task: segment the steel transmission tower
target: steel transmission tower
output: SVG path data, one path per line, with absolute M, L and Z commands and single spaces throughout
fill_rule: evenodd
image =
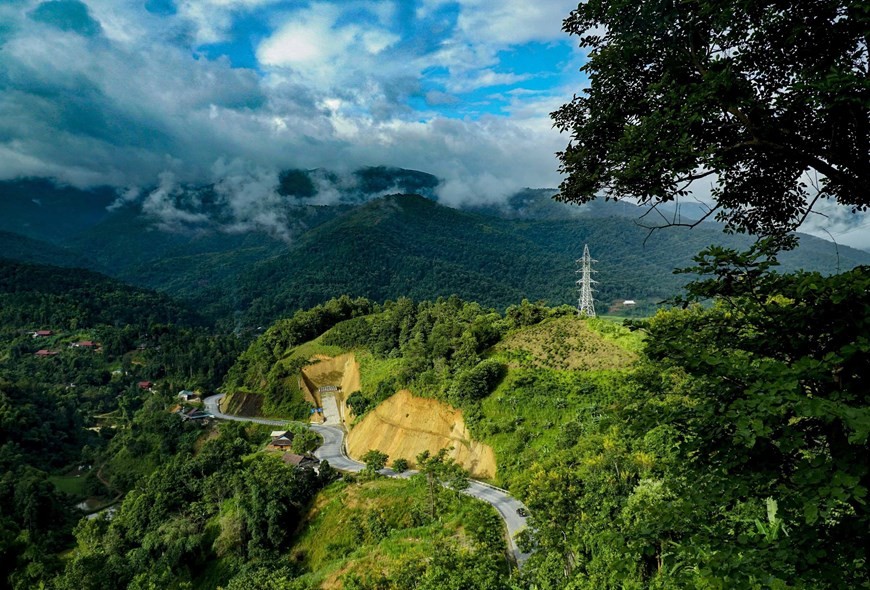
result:
M 588 244 L 584 246 L 583 257 L 575 262 L 582 267 L 575 272 L 581 273 L 581 278 L 575 282 L 579 285 L 578 315 L 584 314 L 588 317 L 596 317 L 594 305 L 593 290 L 592 285 L 598 283 L 592 277 L 592 273 L 598 272 L 592 269 L 592 263 L 597 261 L 590 258 Z

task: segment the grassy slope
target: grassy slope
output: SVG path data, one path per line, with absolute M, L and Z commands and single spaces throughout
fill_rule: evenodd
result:
M 334 483 L 318 496 L 294 545 L 293 554 L 311 571 L 303 579 L 314 587 L 341 588 L 341 578 L 349 574 L 384 574 L 388 577 L 405 563 L 426 561 L 442 546 L 470 549 L 476 544 L 467 528 L 477 520 L 477 512 L 494 512 L 493 508 L 477 500 L 445 490 L 441 496 L 440 521 L 430 522 L 427 513 L 429 506 L 428 491 L 424 480 L 415 478 L 411 480 L 380 479 L 359 484 Z M 372 523 L 383 523 L 386 532 L 372 534 Z
M 590 322 L 580 321 L 570 315 L 546 321 L 540 324 L 510 334 L 492 349 L 497 359 L 503 360 L 512 368 L 544 368 L 558 370 L 573 370 L 584 371 L 614 369 L 623 367 L 634 359 L 634 353 L 622 346 L 622 341 L 629 341 L 629 337 L 614 329 L 610 339 L 603 338 L 601 332 L 594 330 Z M 598 320 L 595 325 L 604 328 L 612 325 Z
M 641 345 L 642 336 L 606 320 L 579 320 L 573 316 L 549 321 L 511 333 L 493 349 L 493 357 L 508 364 L 510 368 L 506 376 L 493 393 L 482 402 L 483 421 L 476 429 L 475 435 L 483 442 L 492 446 L 496 454 L 499 483 L 517 489 L 530 474 L 529 469 L 536 460 L 557 449 L 570 447 L 581 434 L 579 417 L 593 415 L 606 405 L 616 389 L 624 386 L 624 378 Z

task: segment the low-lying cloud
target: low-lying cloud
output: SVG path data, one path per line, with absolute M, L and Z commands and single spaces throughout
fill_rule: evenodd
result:
M 266 0 L 175 2 L 173 15 L 154 15 L 137 3 L 115 0 L 17 1 L 0 6 L 0 21 L 8 23 L 0 34 L 0 179 L 45 175 L 76 186 L 163 187 L 149 202 L 149 208 L 172 224 L 193 222 L 169 206 L 170 185 L 214 183 L 221 192 L 239 191 L 230 206 L 241 223 L 269 224 L 275 196 L 263 186 L 284 168 L 323 168 L 345 172 L 364 166 L 385 165 L 424 170 L 444 179 L 442 197 L 449 204 L 496 199 L 524 186 L 553 186 L 559 181 L 554 153 L 566 141 L 553 130 L 546 110 L 460 118 L 437 112 L 442 106 L 462 104 L 454 92 L 494 84 L 528 77 L 494 70 L 494 54 L 511 43 L 496 31 L 473 44 L 461 15 L 487 9 L 479 2 L 450 5 L 457 13 L 451 22 L 437 2 L 418 4 L 420 23 L 448 23 L 452 28 L 427 48 L 424 42 L 395 32 L 402 3 L 385 2 L 313 3 L 300 11 L 285 10 L 290 4 Z M 225 42 L 238 14 L 269 7 L 270 33 L 256 45 L 257 69 L 236 67 L 227 57 L 208 57 L 199 44 Z M 423 72 L 437 65 L 449 73 L 441 89 L 422 87 Z M 226 179 L 214 177 L 224 162 L 242 162 L 247 180 L 228 170 Z M 326 204 L 340 198 L 332 186 L 323 186 L 318 198 Z M 551 104 L 558 104 L 571 88 L 548 93 Z M 525 36 L 546 41 L 554 34 L 548 30 L 544 37 L 526 31 Z M 408 106 L 413 95 L 424 101 L 422 108 Z M 344 17 L 350 13 L 364 16 L 358 25 Z M 455 59 L 447 49 L 465 48 Z

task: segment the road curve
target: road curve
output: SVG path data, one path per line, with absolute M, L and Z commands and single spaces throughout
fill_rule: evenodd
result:
M 464 493 L 488 503 L 496 509 L 506 525 L 510 550 L 518 565 L 522 565 L 530 555 L 520 551 L 514 539 L 515 535 L 526 526 L 526 519 L 517 512 L 525 507 L 505 490 L 474 480 L 469 480 L 469 486 Z M 363 470 L 365 465 L 350 458 L 345 451 L 344 438 L 345 432 L 338 427 L 310 424 L 310 428 L 322 436 L 324 442 L 313 454 L 322 461 L 326 459 L 333 468 L 348 472 L 358 472 Z M 204 403 L 208 412 L 218 419 L 237 421 L 243 421 L 275 426 L 287 426 L 289 422 L 285 421 L 251 417 L 245 417 L 222 413 L 220 403 L 224 395 L 219 394 L 205 398 Z M 405 478 L 410 477 L 416 471 L 409 471 L 399 474 L 387 468 L 380 471 L 385 476 Z

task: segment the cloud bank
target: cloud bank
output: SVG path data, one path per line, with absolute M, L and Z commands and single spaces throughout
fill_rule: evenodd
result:
M 31 176 L 51 177 L 79 187 L 110 185 L 119 188 L 119 203 L 135 200 L 166 229 L 209 222 L 196 203 L 179 203 L 185 185 L 212 184 L 218 201 L 231 215 L 223 228 L 241 232 L 256 226 L 285 239 L 294 221 L 275 189 L 280 169 L 326 169 L 345 174 L 360 167 L 384 165 L 423 170 L 441 178 L 437 198 L 451 206 L 497 203 L 523 187 L 555 187 L 559 182 L 555 153 L 568 142 L 553 129 L 548 115 L 586 84 L 578 72 L 584 53 L 559 29 L 577 0 L 313 0 L 7 0 L 0 4 L 0 180 Z M 823 203 L 825 217 L 812 215 L 804 229 L 822 237 L 830 235 L 850 245 L 870 247 L 867 219 Z M 319 203 L 340 201 L 342 187 L 322 178 L 317 184 Z
M 128 189 L 159 186 L 168 195 L 171 185 L 216 182 L 222 191 L 243 190 L 246 202 L 271 198 L 253 188 L 283 168 L 326 168 L 341 171 L 382 164 L 428 171 L 444 180 L 441 198 L 448 203 L 498 199 L 520 187 L 557 185 L 555 152 L 566 142 L 552 128 L 548 114 L 578 89 L 580 54 L 558 28 L 575 3 L 561 0 L 547 3 L 547 8 L 529 8 L 526 2 L 481 0 L 398 2 L 280 2 L 273 0 L 149 0 L 11 0 L 0 6 L 0 147 L 0 179 L 45 175 L 81 187 L 106 184 Z M 224 162 L 243 162 L 225 178 L 215 178 Z M 165 199 L 148 195 L 148 205 L 158 211 Z M 264 215 L 253 210 L 239 217 Z

